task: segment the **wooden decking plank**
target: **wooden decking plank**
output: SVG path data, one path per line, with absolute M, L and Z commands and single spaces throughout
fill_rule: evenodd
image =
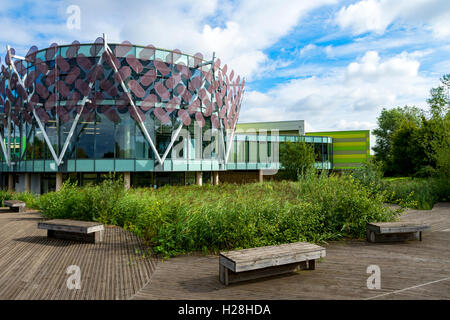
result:
M 132 267 L 126 265 L 129 256 L 134 254 L 134 246 L 141 243 L 135 236 L 126 231 L 116 227 L 106 228 L 105 237 L 105 243 L 89 244 L 60 239 L 47 239 L 45 230 L 37 229 L 37 221 L 42 218 L 39 214 L 26 212 L 18 217 L 15 213 L 0 209 L 0 230 L 5 231 L 0 233 L 0 299 L 127 299 L 139 289 L 141 284 L 140 277 L 148 277 L 142 280 L 147 283 L 154 269 L 153 258 L 141 259 Z M 66 281 L 70 275 L 66 274 L 66 268 L 72 264 L 80 266 L 81 270 L 82 286 L 81 290 L 69 290 L 66 286 Z M 114 282 L 106 270 L 114 274 L 122 274 L 122 281 Z M 120 241 L 113 239 L 115 243 L 111 243 L 111 234 L 120 235 Z M 89 285 L 82 281 L 90 281 Z

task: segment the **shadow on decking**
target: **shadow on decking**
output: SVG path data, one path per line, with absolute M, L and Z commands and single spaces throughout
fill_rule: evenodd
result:
M 217 291 L 222 290 L 233 288 L 245 287 L 253 283 L 263 283 L 266 281 L 273 281 L 278 279 L 282 279 L 291 277 L 298 276 L 301 271 L 293 272 L 282 274 L 267 276 L 251 280 L 247 280 L 242 282 L 231 283 L 227 286 L 221 283 L 219 279 L 218 275 L 213 275 L 191 279 L 179 282 L 180 286 L 184 288 L 187 291 L 194 293 L 209 293 Z
M 14 241 L 23 242 L 27 243 L 44 245 L 46 246 L 61 247 L 65 247 L 73 245 L 80 243 L 79 242 L 67 240 L 52 239 L 47 237 L 48 236 L 25 236 L 27 237 L 16 238 L 12 240 Z
M 19 218 L 9 219 L 11 221 L 34 221 L 39 222 L 43 220 L 41 217 L 17 217 Z

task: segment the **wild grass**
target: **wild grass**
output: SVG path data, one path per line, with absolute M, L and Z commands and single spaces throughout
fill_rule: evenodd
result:
M 193 251 L 213 252 L 230 249 L 254 247 L 300 241 L 319 243 L 346 237 L 358 238 L 364 236 L 366 223 L 370 221 L 392 221 L 398 213 L 384 205 L 385 197 L 383 193 L 375 194 L 351 177 L 307 177 L 295 182 L 284 181 L 239 185 L 231 184 L 195 186 L 163 187 L 156 190 L 142 188 L 125 191 L 122 184 L 113 180 L 107 180 L 96 186 L 77 187 L 73 184 L 65 183 L 60 191 L 47 193 L 38 199 L 38 206 L 44 215 L 50 218 L 65 218 L 98 221 L 123 227 L 143 238 L 153 249 L 155 253 L 170 256 Z

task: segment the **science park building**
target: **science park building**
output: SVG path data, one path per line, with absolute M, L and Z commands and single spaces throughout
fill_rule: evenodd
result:
M 274 122 L 237 123 L 245 87 L 245 81 L 217 57 L 207 60 L 199 53 L 192 55 L 176 50 L 164 50 L 151 45 L 141 46 L 126 42 L 109 44 L 104 36 L 89 44 L 82 44 L 76 41 L 69 45 L 52 44 L 49 48 L 39 50 L 33 45 L 25 56 L 17 55 L 13 48 L 8 47 L 0 72 L 0 187 L 14 190 L 41 193 L 59 189 L 66 179 L 76 179 L 81 185 L 99 181 L 111 172 L 123 175 L 126 186 L 159 186 L 167 184 L 193 184 L 229 182 L 241 183 L 259 181 L 275 176 L 280 167 L 278 151 L 281 143 L 300 140 L 313 144 L 317 169 L 342 170 L 356 168 L 368 159 L 370 148 L 369 131 L 336 131 L 305 133 L 303 120 Z

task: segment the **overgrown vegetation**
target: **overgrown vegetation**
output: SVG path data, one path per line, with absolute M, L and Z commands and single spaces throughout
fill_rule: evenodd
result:
M 34 204 L 47 218 L 66 218 L 84 220 L 91 220 L 123 227 L 143 238 L 152 247 L 154 252 L 167 256 L 194 251 L 212 252 L 229 249 L 253 247 L 299 241 L 306 241 L 318 243 L 330 240 L 337 240 L 346 237 L 363 237 L 365 233 L 365 226 L 368 221 L 391 221 L 399 212 L 384 205 L 385 195 L 381 193 L 376 194 L 351 177 L 323 176 L 317 177 L 304 177 L 297 181 L 268 182 L 263 184 L 250 184 L 237 186 L 233 184 L 195 186 L 163 187 L 156 190 L 142 188 L 125 191 L 121 182 L 110 178 L 96 186 L 77 187 L 74 183 L 66 182 L 60 191 L 48 193 L 39 197 Z
M 442 77 L 440 86 L 430 89 L 430 97 L 427 101 L 429 107 L 427 111 L 414 107 L 407 106 L 394 108 L 389 110 L 383 109 L 378 119 L 378 128 L 372 132 L 377 138 L 377 143 L 374 149 L 376 162 L 369 163 L 355 171 L 354 175 L 360 181 L 375 192 L 385 191 L 388 196 L 387 201 L 395 203 L 406 203 L 410 206 L 420 209 L 431 209 L 436 202 L 450 200 L 450 80 L 450 74 Z M 382 179 L 383 175 L 387 177 L 405 177 L 405 179 Z
M 27 206 L 28 207 L 33 208 L 37 208 L 38 206 L 37 200 L 37 196 L 27 192 L 13 192 L 6 190 L 1 190 L 0 188 L 0 202 L 1 206 L 4 206 L 4 200 L 20 200 L 25 202 Z
M 425 210 L 431 210 L 436 202 L 441 202 L 450 201 L 450 185 L 448 179 L 442 176 L 426 178 L 413 178 L 409 177 L 397 178 L 383 178 L 382 164 L 372 160 L 355 170 L 352 174 L 354 178 L 369 189 L 373 193 L 385 193 L 385 201 L 407 207 Z

